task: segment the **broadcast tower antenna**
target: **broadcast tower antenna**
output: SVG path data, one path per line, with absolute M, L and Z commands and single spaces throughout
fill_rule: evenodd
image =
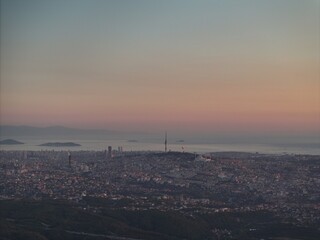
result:
M 165 132 L 165 152 L 167 152 L 167 132 Z

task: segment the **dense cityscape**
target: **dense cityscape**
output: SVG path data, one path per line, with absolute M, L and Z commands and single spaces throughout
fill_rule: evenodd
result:
M 0 240 L 320 240 L 320 0 L 259 0 L 209 0 L 166 1 L 130 0 L 70 0 L 66 1 L 16 0 L 0 0 Z
M 228 214 L 267 213 L 281 223 L 289 224 L 297 228 L 309 228 L 318 233 L 320 224 L 320 157 L 315 155 L 263 154 L 258 153 L 224 152 L 202 154 L 171 152 L 125 152 L 120 148 L 116 151 L 110 149 L 105 151 L 31 151 L 1 151 L 0 168 L 1 173 L 0 188 L 0 196 L 3 201 L 7 200 L 20 199 L 33 201 L 56 200 L 66 200 L 83 211 L 99 215 L 104 208 L 134 212 L 149 211 L 174 212 L 186 217 L 193 217 L 205 215 Z M 211 235 L 207 239 L 237 239 L 237 233 L 227 228 L 220 229 L 211 225 Z M 252 232 L 258 231 L 257 227 L 248 226 L 246 230 Z

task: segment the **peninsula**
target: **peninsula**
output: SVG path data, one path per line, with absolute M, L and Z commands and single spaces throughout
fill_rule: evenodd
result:
M 57 147 L 72 147 L 81 146 L 81 145 L 76 143 L 70 142 L 50 142 L 48 143 L 40 144 L 39 146 Z

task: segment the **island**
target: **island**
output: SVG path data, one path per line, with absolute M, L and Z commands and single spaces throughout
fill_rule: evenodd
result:
M 21 142 L 11 139 L 4 139 L 6 140 L 1 140 L 0 143 L 0 145 L 16 145 L 23 144 L 25 143 Z
M 127 142 L 135 143 L 139 141 L 137 140 L 127 140 Z
M 48 143 L 40 144 L 39 146 L 57 147 L 72 147 L 81 146 L 81 145 L 76 143 L 70 142 L 50 142 Z

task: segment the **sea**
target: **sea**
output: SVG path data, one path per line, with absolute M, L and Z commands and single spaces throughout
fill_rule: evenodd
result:
M 1 136 L 0 140 L 2 140 L 10 138 L 24 143 L 25 144 L 11 145 L 0 145 L 0 150 L 13 151 L 98 151 L 104 151 L 110 146 L 117 151 L 120 146 L 125 151 L 165 151 L 165 141 L 163 136 L 139 136 L 133 137 L 123 135 L 121 136 L 106 137 L 96 136 L 81 136 L 54 136 L 50 137 L 36 136 L 17 136 L 13 137 L 7 136 Z M 241 152 L 263 153 L 270 154 L 301 154 L 320 155 L 320 143 L 317 139 L 312 142 L 305 142 L 301 143 L 297 142 L 275 142 L 261 143 L 252 141 L 252 142 L 220 142 L 216 140 L 214 142 L 194 140 L 190 139 L 184 140 L 179 138 L 173 139 L 168 138 L 167 143 L 167 151 L 200 153 L 221 152 L 228 152 L 232 151 Z M 53 142 L 73 142 L 81 145 L 82 146 L 66 147 L 56 147 L 40 146 L 41 144 Z

